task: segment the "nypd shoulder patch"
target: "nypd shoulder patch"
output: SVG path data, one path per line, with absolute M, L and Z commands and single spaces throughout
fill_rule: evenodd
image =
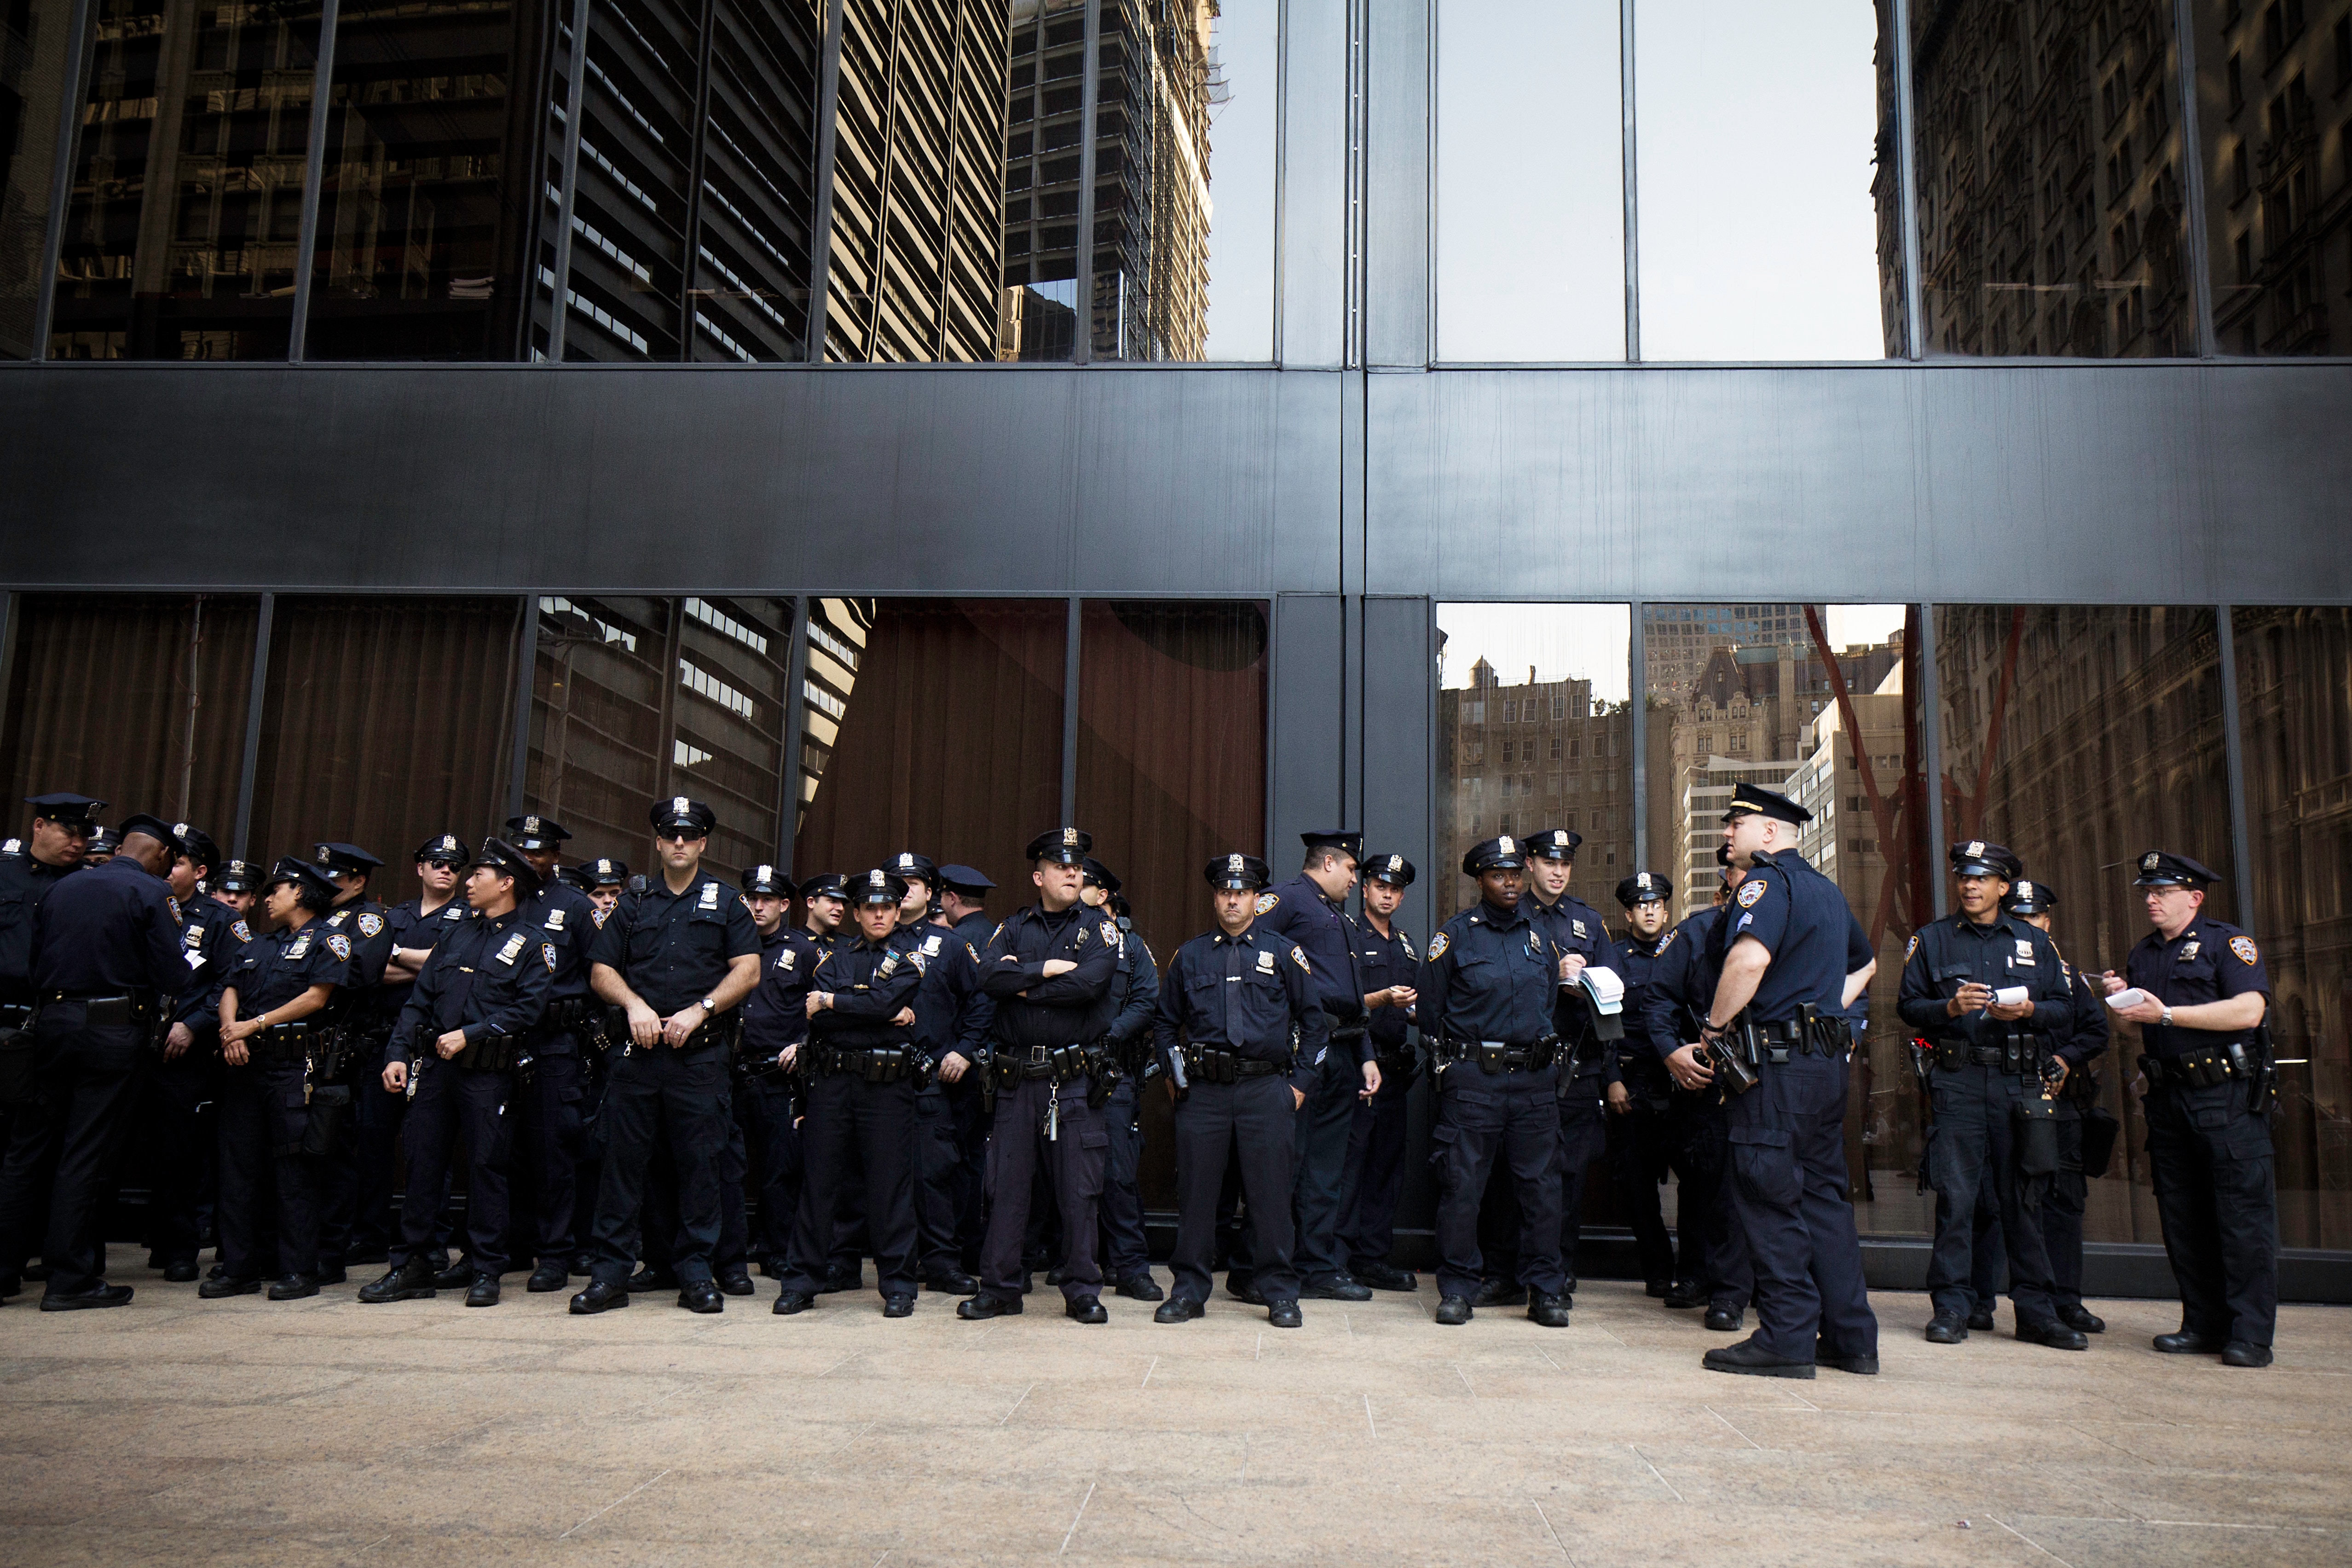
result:
M 1911 957 L 1915 955 L 1920 944 L 1921 937 L 1919 933 L 1914 932 L 1906 944 L 1905 955 L 1906 963 Z
M 360 914 L 357 919 L 358 929 L 364 937 L 373 938 L 383 931 L 384 921 L 381 915 L 371 912 Z
M 240 919 L 232 922 L 230 928 L 231 933 L 240 942 L 249 942 L 252 939 L 249 924 L 246 920 Z
M 1750 909 L 1761 900 L 1766 890 L 1765 883 L 1758 879 L 1748 879 L 1742 883 L 1736 896 L 1738 903 L 1744 909 Z
M 1311 965 L 1302 949 L 1293 946 L 1289 954 L 1292 960 L 1302 972 L 1311 973 Z
M 541 953 L 546 966 L 551 974 L 557 970 L 559 961 L 556 948 L 551 943 L 541 942 Z
M 1279 895 L 1270 892 L 1261 894 L 1255 901 L 1255 910 L 1257 915 L 1262 916 L 1276 908 L 1280 902 Z
M 1442 958 L 1450 947 L 1450 935 L 1441 929 L 1431 940 L 1426 953 L 1426 960 L 1433 963 Z
M 2228 944 L 2231 952 L 2243 963 L 2250 966 L 2256 964 L 2259 959 L 2259 952 L 2255 943 L 2250 937 L 2242 934 L 2230 938 Z
M 1409 933 L 1400 931 L 1397 934 L 1398 942 L 1408 959 L 1419 958 Z
M 327 937 L 326 943 L 330 951 L 340 960 L 349 960 L 352 949 L 349 938 L 340 933 L 332 933 Z

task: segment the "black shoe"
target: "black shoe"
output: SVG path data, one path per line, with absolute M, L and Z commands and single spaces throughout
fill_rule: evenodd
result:
M 1330 1300 L 1353 1301 L 1369 1301 L 1372 1296 L 1371 1289 L 1341 1273 L 1318 1281 L 1308 1281 L 1302 1284 L 1301 1298 Z
M 1045 1282 L 1049 1287 L 1057 1287 L 1064 1283 L 1066 1276 L 1064 1268 L 1058 1266 L 1047 1270 Z
M 755 1294 L 756 1287 L 747 1269 L 739 1268 L 718 1274 L 716 1280 L 717 1287 L 726 1295 L 740 1297 Z
M 568 1285 L 569 1272 L 562 1259 L 541 1261 L 528 1279 L 526 1289 L 529 1293 L 548 1293 L 561 1290 Z
M 1705 1317 L 1704 1325 L 1710 1331 L 1738 1331 L 1744 1324 L 1744 1310 L 1709 1306 Z
M 1116 1294 L 1135 1300 L 1157 1302 L 1163 1299 L 1163 1290 L 1149 1273 L 1142 1273 L 1118 1281 Z
M 1066 1302 L 1066 1315 L 1078 1322 L 1091 1324 L 1108 1323 L 1108 1313 L 1097 1297 L 1079 1297 Z
M 2061 1305 L 2055 1309 L 2057 1319 L 2066 1326 L 2087 1334 L 2103 1332 L 2105 1327 L 2105 1321 L 2081 1305 Z
M 1412 1272 L 1384 1262 L 1361 1266 L 1350 1270 L 1351 1277 L 1375 1289 L 1401 1291 L 1417 1291 L 1417 1276 Z
M 263 1285 L 258 1278 L 239 1279 L 224 1274 L 219 1274 L 204 1280 L 198 1287 L 199 1299 L 208 1300 L 259 1293 Z
M 1958 1313 L 1939 1311 L 1934 1315 L 1923 1332 L 1927 1342 L 1948 1345 L 1960 1343 L 1968 1338 L 1970 1331 L 1968 1321 Z
M 1702 1308 L 1708 1304 L 1708 1293 L 1705 1285 L 1694 1280 L 1681 1280 L 1674 1283 L 1664 1295 L 1663 1303 L 1667 1309 L 1683 1310 Z
M 2054 1319 L 2042 1322 L 2017 1324 L 2014 1336 L 2019 1342 L 2042 1345 L 2049 1348 L 2071 1351 L 2083 1351 L 2088 1348 L 2088 1338 L 2079 1331 L 2064 1325 Z
M 39 1310 L 46 1312 L 120 1307 L 130 1303 L 134 1292 L 134 1287 L 100 1283 L 82 1291 L 68 1294 L 45 1294 L 39 1304 Z M 2266 1363 L 2269 1352 L 2265 1349 L 2262 1352 Z M 2232 1346 L 2233 1352 L 2242 1347 Z
M 970 1274 L 950 1270 L 928 1275 L 922 1282 L 924 1289 L 958 1296 L 969 1296 L 978 1293 L 979 1281 Z
M 1236 1285 L 1229 1272 L 1226 1282 L 1225 1289 L 1229 1296 L 1249 1304 L 1263 1307 L 1267 1305 L 1266 1300 L 1255 1287 L 1253 1280 L 1246 1279 Z
M 1034 1270 L 1024 1270 L 1022 1276 L 1019 1292 L 1024 1297 L 1033 1292 Z
M 1281 1329 L 1295 1329 L 1302 1326 L 1303 1321 L 1298 1301 L 1289 1300 L 1276 1300 L 1269 1302 L 1268 1320 L 1270 1326 Z
M 388 1264 L 388 1247 L 375 1246 L 365 1247 L 356 1248 L 347 1254 L 344 1260 L 349 1266 L 364 1266 L 379 1264 Z
M 2210 1354 L 2221 1352 L 2224 1348 L 2224 1342 L 2218 1338 L 2207 1337 L 2184 1329 L 2177 1332 L 2155 1336 L 2152 1342 L 2153 1347 L 2158 1353 L 2176 1354 Z
M 682 1284 L 678 1289 L 677 1304 L 688 1310 L 700 1314 L 723 1313 L 725 1298 L 714 1280 L 703 1279 Z
M 315 1277 L 320 1285 L 331 1285 L 346 1283 L 348 1277 L 346 1266 L 339 1262 L 331 1264 L 322 1264 Z
M 1988 1303 L 1978 1303 L 1968 1315 L 1966 1326 L 1972 1331 L 1992 1331 L 1996 1325 L 1994 1307 Z
M 2231 1341 L 2223 1349 L 2221 1359 L 2223 1365 L 2240 1368 L 2263 1368 L 2273 1363 L 2273 1352 L 2271 1346 L 2244 1341 Z M 49 1302 L 44 1300 L 43 1310 L 49 1310 Z
M 1539 1291 L 1532 1292 L 1527 1313 L 1528 1320 L 1547 1328 L 1564 1328 L 1569 1326 L 1570 1310 L 1564 1298 Z
M 413 1259 L 391 1270 L 376 1280 L 361 1288 L 357 1293 L 357 1300 L 363 1304 L 383 1304 L 407 1300 L 434 1298 L 437 1293 L 436 1276 L 424 1261 Z
M 840 1293 L 858 1289 L 862 1283 L 862 1267 L 856 1270 L 839 1270 L 829 1273 L 818 1290 L 818 1294 Z
M 460 1256 L 453 1264 L 435 1269 L 433 1281 L 437 1289 L 457 1290 L 468 1289 L 477 1272 L 469 1259 Z
M 1475 1314 L 1471 1299 L 1457 1295 L 1447 1295 L 1443 1297 L 1434 1315 L 1435 1323 L 1445 1326 L 1460 1326 L 1467 1323 Z
M 911 1316 L 914 1310 L 916 1299 L 913 1294 L 898 1294 L 888 1297 L 885 1300 L 882 1315 L 887 1318 L 906 1318 Z
M 761 1258 L 759 1261 L 759 1271 L 762 1276 L 773 1279 L 781 1279 L 786 1277 L 787 1268 L 785 1261 L 781 1256 L 770 1255 Z
M 574 1315 L 590 1315 L 630 1306 L 630 1295 L 625 1287 L 610 1284 L 601 1280 L 593 1280 L 587 1288 L 572 1298 L 568 1310 Z
M 1739 1374 L 1811 1380 L 1818 1374 L 1813 1362 L 1790 1362 L 1771 1355 L 1751 1339 L 1711 1349 L 1703 1356 L 1703 1364 L 1707 1370 Z
M 1874 1354 L 1842 1354 L 1835 1352 L 1824 1342 L 1817 1341 L 1814 1358 L 1816 1366 L 1826 1366 L 1855 1375 L 1878 1375 L 1880 1369 L 1879 1359 Z
M 468 1308 L 484 1308 L 499 1305 L 501 1292 L 501 1281 L 498 1275 L 484 1271 L 477 1274 L 466 1293 L 464 1305 Z
M 1527 1301 L 1527 1292 L 1523 1286 L 1498 1279 L 1484 1279 L 1471 1301 L 1474 1307 L 1505 1306 L 1522 1305 Z
M 1645 1294 L 1652 1299 L 1662 1299 L 1667 1296 L 1673 1289 L 1673 1281 L 1653 1280 L 1645 1282 Z
M 640 1268 L 627 1279 L 625 1289 L 632 1293 L 651 1293 L 661 1289 L 679 1288 L 681 1282 L 668 1270 L 647 1266 Z
M 568 1261 L 567 1271 L 567 1278 L 593 1278 L 593 1268 L 592 1262 L 585 1256 L 576 1256 Z
M 198 1265 L 192 1259 L 178 1259 L 166 1264 L 163 1270 L 163 1278 L 166 1282 L 180 1283 L 194 1282 L 199 1277 Z
M 1206 1309 L 1203 1303 L 1179 1296 L 1171 1298 L 1156 1310 L 1152 1319 L 1156 1323 L 1170 1324 L 1178 1323 L 1204 1317 Z
M 1017 1315 L 1024 1310 L 1023 1303 L 1016 1298 L 1011 1300 L 983 1293 L 958 1304 L 957 1318 L 965 1321 L 983 1321 L 1005 1315 Z
M 267 1298 L 273 1301 L 283 1301 L 318 1296 L 320 1288 L 317 1278 L 310 1275 L 288 1274 L 268 1287 Z
M 809 1292 L 788 1289 L 780 1293 L 772 1309 L 774 1315 L 793 1315 L 808 1310 L 815 1305 L 815 1297 Z

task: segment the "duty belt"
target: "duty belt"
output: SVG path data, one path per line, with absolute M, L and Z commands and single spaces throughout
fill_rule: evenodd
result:
M 816 1066 L 821 1074 L 853 1073 L 868 1082 L 891 1083 L 908 1076 L 913 1053 L 910 1047 L 900 1046 L 878 1047 L 825 1047 L 816 1051 Z
M 1195 1083 L 1228 1084 L 1286 1071 L 1289 1064 L 1244 1056 L 1228 1048 L 1214 1047 L 1197 1047 L 1188 1043 L 1182 1049 L 1187 1073 Z
M 305 1059 L 311 1047 L 323 1038 L 325 1030 L 313 1028 L 306 1020 L 268 1026 L 248 1038 L 246 1045 L 253 1061 L 286 1061 Z
M 2252 1078 L 2252 1068 L 2241 1042 L 2231 1041 L 2227 1046 L 2198 1047 L 2168 1058 L 2142 1054 L 2138 1062 L 2151 1087 L 2207 1088 L 2235 1079 Z
M 156 1005 L 153 994 L 146 992 L 99 994 L 74 994 L 59 990 L 41 993 L 40 1001 L 43 1005 L 81 1005 L 85 1010 L 87 1024 L 93 1026 L 119 1026 L 152 1021 Z
M 1040 1079 L 1075 1078 L 1086 1070 L 1085 1047 L 1076 1043 L 1058 1047 L 1034 1045 L 1024 1049 L 1002 1046 L 993 1052 L 992 1058 L 999 1081 L 1010 1083 Z
M 589 1023 L 598 1004 L 593 997 L 582 995 L 551 999 L 546 1005 L 538 1030 L 544 1037 L 576 1029 Z
M 450 1060 L 462 1069 L 479 1072 L 506 1071 L 515 1067 L 523 1055 L 523 1042 L 516 1036 L 498 1034 L 484 1036 L 471 1042 Z
M 1548 1037 L 1536 1042 L 1527 1043 L 1446 1038 L 1441 1049 L 1444 1066 L 1474 1061 L 1484 1073 L 1494 1074 L 1523 1070 L 1540 1070 L 1551 1065 L 1557 1055 L 1557 1037 Z

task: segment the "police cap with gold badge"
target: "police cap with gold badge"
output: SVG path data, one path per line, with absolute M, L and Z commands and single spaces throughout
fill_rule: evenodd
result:
M 469 859 L 467 869 L 488 868 L 496 875 L 513 878 L 515 896 L 520 900 L 536 894 L 542 887 L 542 879 L 537 870 L 518 847 L 493 836 L 484 839 L 480 851 Z
M 144 834 L 169 848 L 177 848 L 179 840 L 173 826 L 152 814 L 135 813 L 124 820 L 117 830 L 119 849 L 121 837 L 135 833 Z
M 889 859 L 888 869 L 908 881 L 920 880 L 929 888 L 938 888 L 938 868 L 929 858 L 910 851 L 902 851 Z
M 182 821 L 172 826 L 173 841 L 177 853 L 186 856 L 201 874 L 208 875 L 222 865 L 216 843 L 205 831 Z
M 2217 872 L 2190 858 L 2157 850 L 2144 852 L 2137 863 L 2138 873 L 2132 885 L 2143 887 L 2181 886 L 2200 889 L 2220 879 Z
M 583 893 L 591 890 L 593 885 L 590 880 L 584 868 L 578 866 L 558 866 L 554 873 L 554 880 Z
M 941 865 L 938 869 L 940 888 L 973 897 L 982 896 L 997 886 L 982 873 L 971 867 L 956 863 Z
M 509 841 L 519 848 L 532 850 L 552 849 L 572 837 L 571 833 L 553 819 L 534 814 L 528 814 L 509 818 L 506 822 Z
M 621 886 L 628 879 L 629 872 L 625 862 L 610 858 L 599 858 L 592 861 L 585 862 L 581 868 L 591 885 L 598 888 Z
M 1401 889 L 1412 886 L 1417 873 L 1412 863 L 1400 854 L 1376 855 L 1363 864 L 1364 877 Z
M 1270 868 L 1267 862 L 1257 857 L 1241 853 L 1230 853 L 1212 858 L 1205 866 L 1204 876 L 1212 887 L 1223 890 L 1256 890 L 1266 887 L 1270 880 Z
M 1572 830 L 1556 828 L 1544 830 L 1522 841 L 1529 857 L 1572 863 L 1577 850 L 1583 840 L 1580 835 Z
M 789 899 L 793 895 L 794 886 L 787 872 L 772 865 L 762 864 L 744 871 L 741 881 L 741 890 L 747 895 L 754 894 Z
M 1727 824 L 1745 815 L 1759 815 L 1796 825 L 1811 822 L 1812 814 L 1787 795 L 1745 782 L 1735 784 L 1732 799 L 1722 819 Z
M 48 821 L 62 826 L 79 827 L 87 834 L 94 825 L 94 814 L 107 805 L 106 801 L 74 792 L 53 792 L 26 798 L 24 803 L 34 807 L 37 819 Z
M 1527 863 L 1527 856 L 1523 842 L 1507 834 L 1476 844 L 1464 855 L 1462 868 L 1465 875 L 1477 877 L 1489 870 L 1524 868 Z
M 859 875 L 847 894 L 849 901 L 859 906 L 887 904 L 895 907 L 903 901 L 908 889 L 907 880 L 889 869 L 877 868 Z
M 293 886 L 299 889 L 325 894 L 331 897 L 339 890 L 333 879 L 334 874 L 329 868 L 298 857 L 282 857 L 273 866 L 264 885 L 267 889 L 282 883 Z
M 842 873 L 820 873 L 804 879 L 799 886 L 799 895 L 804 901 L 822 897 L 844 900 L 848 899 L 847 879 Z
M 467 846 L 453 833 L 445 831 L 426 840 L 416 850 L 413 859 L 419 864 L 435 864 L 453 868 L 464 865 L 469 857 Z
M 336 875 L 366 875 L 383 864 L 379 858 L 357 846 L 346 843 L 321 841 L 315 846 L 312 859 Z
M 1327 847 L 1338 849 L 1352 858 L 1360 861 L 1363 840 L 1361 830 L 1332 829 L 1303 832 L 1299 837 L 1308 850 Z
M 1061 827 L 1040 834 L 1029 842 L 1024 857 L 1033 863 L 1043 862 L 1064 865 L 1081 866 L 1092 845 L 1091 835 L 1073 827 Z
M 716 823 L 715 813 L 706 805 L 681 795 L 656 800 L 649 809 L 649 818 L 657 834 L 682 832 L 690 837 L 706 837 Z
M 261 869 L 252 862 L 239 858 L 232 858 L 221 866 L 215 883 L 217 889 L 223 892 L 258 892 L 263 885 Z
M 1616 886 L 1613 894 L 1622 906 L 1630 910 L 1643 902 L 1665 900 L 1671 898 L 1674 890 L 1672 881 L 1664 876 L 1647 871 L 1641 871 L 1622 879 Z
M 123 830 L 119 828 L 92 825 L 86 834 L 85 859 L 89 860 L 111 856 L 120 850 Z
M 2014 879 L 2000 905 L 2004 913 L 2020 916 L 2052 913 L 2058 901 L 2054 893 L 2046 883 L 2024 879 Z
M 2024 871 L 2021 859 L 2005 847 L 1980 840 L 1971 840 L 1951 845 L 1947 854 L 1955 875 L 1964 877 L 1995 877 L 2013 881 Z
M 1107 893 L 1118 893 L 1124 884 L 1105 864 L 1088 855 L 1082 861 L 1084 885 L 1096 887 Z

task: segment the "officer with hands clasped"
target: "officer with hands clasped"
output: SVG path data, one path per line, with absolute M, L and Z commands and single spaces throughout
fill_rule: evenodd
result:
M 1420 1024 L 1433 1049 L 1437 1106 L 1433 1135 L 1440 1191 L 1435 1228 L 1440 1257 L 1438 1323 L 1468 1323 L 1482 1279 L 1477 1211 L 1492 1167 L 1507 1162 L 1521 1209 L 1517 1276 L 1529 1294 L 1528 1318 L 1546 1327 L 1567 1327 L 1566 1276 L 1561 1257 L 1558 1037 L 1552 1017 L 1565 953 L 1530 921 L 1523 906 L 1527 858 L 1518 841 L 1506 835 L 1475 846 L 1463 858 L 1463 873 L 1479 882 L 1481 901 L 1445 923 L 1430 941 L 1415 996 Z
M 2057 1163 L 2054 1092 L 2073 1064 L 2056 1049 L 2068 1037 L 2072 1001 L 2070 975 L 2047 935 L 2000 907 L 2023 868 L 2016 856 L 2000 845 L 1972 840 L 1950 847 L 1958 910 L 1915 932 L 1907 950 L 1898 1005 L 1904 1021 L 1926 1038 L 1932 1057 L 1927 1175 L 1937 1194 L 1936 1231 L 1927 1279 L 1934 1314 L 1924 1333 L 1929 1343 L 1956 1344 L 1969 1337 L 1971 1312 L 1992 1305 L 1974 1300 L 1971 1285 L 1972 1238 L 1979 1193 L 1990 1169 L 2006 1245 L 2018 1339 L 2058 1349 L 2083 1351 L 2088 1340 L 2055 1315 L 2051 1267 L 2043 1241 L 2042 1210 Z
M 467 1256 L 474 1271 L 464 1301 L 469 1309 L 496 1306 L 507 1261 L 508 1156 L 514 1123 L 508 1114 L 518 1065 L 546 1007 L 557 954 L 530 920 L 541 875 L 517 847 L 490 837 L 467 868 L 464 893 L 473 916 L 435 945 L 395 1021 L 380 1081 L 388 1093 L 415 1092 L 404 1131 L 408 1173 L 399 1242 L 386 1275 L 358 1291 L 359 1301 L 373 1304 L 435 1296 L 436 1274 L 430 1258 L 445 1179 L 461 1130 L 467 1149 Z
M 2130 950 L 2124 976 L 2106 971 L 2099 980 L 2123 1041 L 2144 1048 L 2138 1063 L 2147 1079 L 2147 1150 L 2164 1241 L 2184 1308 L 2181 1330 L 2154 1339 L 2158 1352 L 2220 1353 L 2224 1364 L 2250 1369 L 2272 1364 L 2277 1305 L 2278 1230 L 2270 1119 L 2273 1071 L 2264 1024 L 2272 984 L 2253 937 L 2201 912 L 2213 871 L 2188 857 L 2152 849 L 2139 857 L 2137 879 L 2152 931 Z
M 742 887 L 761 942 L 760 984 L 742 1005 L 742 1039 L 738 1059 L 740 1076 L 733 1099 L 734 1115 L 747 1141 L 753 1183 L 760 1198 L 759 1227 L 749 1245 L 769 1278 L 783 1279 L 799 1198 L 803 1163 L 798 1129 L 799 1081 L 785 1068 L 786 1051 L 806 1038 L 809 1023 L 803 1001 L 823 952 L 806 931 L 791 927 L 788 915 L 795 889 L 787 870 L 764 863 L 744 873 Z
M 1422 956 L 1396 917 L 1417 872 L 1402 855 L 1382 854 L 1363 861 L 1362 917 L 1358 922 L 1359 970 L 1367 987 L 1368 1031 L 1380 1077 L 1379 1089 L 1355 1108 L 1349 1136 L 1340 1235 L 1349 1275 L 1360 1283 L 1377 1289 L 1416 1290 L 1416 1275 L 1389 1261 L 1394 1244 L 1394 1215 L 1402 1194 L 1410 1095 L 1418 1075 L 1417 1053 L 1410 1037 Z
M 1265 928 L 1255 911 L 1269 869 L 1257 857 L 1235 853 L 1218 857 L 1205 866 L 1218 929 L 1181 944 L 1172 960 L 1156 1003 L 1154 1039 L 1173 1100 L 1180 1213 L 1171 1297 L 1155 1310 L 1155 1322 L 1177 1323 L 1205 1315 L 1219 1197 L 1229 1160 L 1236 1160 L 1251 1217 L 1253 1279 L 1276 1328 L 1300 1327 L 1299 1279 L 1292 1261 L 1294 1154 L 1298 1116 L 1319 1076 L 1313 1065 L 1326 1046 L 1329 1019 L 1318 998 L 1307 956 L 1294 942 Z
M 2109 1026 L 2101 994 L 2089 976 L 2065 961 L 2061 953 L 2061 967 L 2067 978 L 2071 1004 L 2067 1031 L 2058 1052 L 2068 1069 L 2055 1090 L 2058 1166 L 2042 1208 L 2042 1231 L 2051 1268 L 2053 1304 L 2059 1321 L 2084 1333 L 2103 1332 L 2105 1322 L 2084 1307 L 2082 1293 L 2084 1225 L 2086 1205 L 2085 1128 L 2096 1123 L 2111 1136 L 2096 1156 L 2102 1171 L 2111 1150 L 2116 1119 L 2097 1109 L 2098 1085 L 2090 1065 L 2107 1048 Z M 2001 906 L 2005 913 L 2050 935 L 2058 897 L 2047 883 L 2022 879 L 2013 882 Z
M 142 1135 L 153 1139 L 157 1188 L 151 1197 L 151 1267 L 161 1269 L 167 1282 L 193 1282 L 199 1277 L 197 1257 L 202 1242 L 200 1219 L 216 1147 L 215 1116 L 207 1113 L 219 1096 L 218 999 L 236 954 L 252 933 L 237 911 L 205 889 L 222 861 L 211 836 L 184 822 L 172 826 L 176 847 L 169 884 L 180 913 L 184 972 L 160 1059 L 147 1079 L 148 1113 Z

